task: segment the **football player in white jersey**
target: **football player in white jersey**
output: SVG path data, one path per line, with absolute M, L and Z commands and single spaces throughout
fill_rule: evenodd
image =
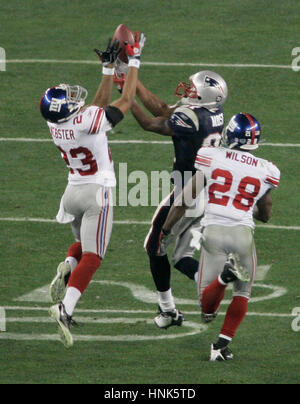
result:
M 67 348 L 73 346 L 73 338 L 70 329 L 73 313 L 78 301 L 88 286 L 94 274 L 100 266 L 105 254 L 110 238 L 112 230 L 113 214 L 112 187 L 116 186 L 116 181 L 113 162 L 108 144 L 107 132 L 121 121 L 130 108 L 135 96 L 141 52 L 145 41 L 145 36 L 137 32 L 135 45 L 126 44 L 126 50 L 129 60 L 129 71 L 122 96 L 114 102 L 110 102 L 113 83 L 114 67 L 115 61 L 120 51 L 118 41 L 109 42 L 106 51 L 102 52 L 95 50 L 102 63 L 102 79 L 95 97 L 91 105 L 84 106 L 87 92 L 83 87 L 63 84 L 48 89 L 42 97 L 40 107 L 42 116 L 46 119 L 53 141 L 58 148 L 69 169 L 68 184 L 61 200 L 60 209 L 56 218 L 59 223 L 71 223 L 72 229 L 76 242 L 69 247 L 66 260 L 58 266 L 57 274 L 50 286 L 50 295 L 55 305 L 50 308 L 50 315 L 57 321 L 62 341 Z
M 217 342 L 211 346 L 211 361 L 222 361 L 232 359 L 234 354 L 229 350 L 228 345 L 235 335 L 247 312 L 247 308 L 256 271 L 257 262 L 254 238 L 254 230 L 255 226 L 253 218 L 266 223 L 270 218 L 272 206 L 271 190 L 278 188 L 280 177 L 280 171 L 275 165 L 268 161 L 255 156 L 251 153 L 258 148 L 261 130 L 258 121 L 251 115 L 247 113 L 241 113 L 232 117 L 224 133 L 224 147 L 216 148 L 201 148 L 198 152 L 196 159 L 195 166 L 198 171 L 175 202 L 163 227 L 159 251 L 164 250 L 169 233 L 174 225 L 184 214 L 191 201 L 205 185 L 205 213 L 201 223 L 203 227 L 203 235 L 202 250 L 199 268 L 198 293 L 202 311 L 202 317 L 205 322 L 211 322 L 216 316 L 228 284 L 233 282 L 233 298 L 226 314 L 224 323 Z
M 180 83 L 177 88 L 175 94 L 181 98 L 180 102 L 172 107 L 166 104 L 150 91 L 138 80 L 137 95 L 145 107 L 153 116 L 149 116 L 135 101 L 132 108 L 133 115 L 144 130 L 170 137 L 173 141 L 175 158 L 174 159 L 173 175 L 174 191 L 160 203 L 152 219 L 152 225 L 145 241 L 145 248 L 148 254 L 151 272 L 158 294 L 159 312 L 154 320 L 156 325 L 161 328 L 166 328 L 176 325 L 182 325 L 183 315 L 176 307 L 171 288 L 171 275 L 169 259 L 166 251 L 158 257 L 157 250 L 162 226 L 176 197 L 181 191 L 185 183 L 196 171 L 194 164 L 198 149 L 205 145 L 219 146 L 224 125 L 223 105 L 227 98 L 228 91 L 226 82 L 219 74 L 209 71 L 202 71 L 190 76 L 188 84 Z M 200 197 L 188 217 L 184 217 L 172 230 L 172 238 L 169 243 L 176 242 L 173 252 L 172 261 L 175 268 L 194 281 L 197 276 L 199 263 L 194 257 L 196 246 L 194 242 L 194 233 L 199 234 L 199 219 L 203 214 L 202 198 Z M 117 62 L 117 73 L 114 78 L 119 90 L 122 86 L 122 79 L 126 72 L 126 65 Z

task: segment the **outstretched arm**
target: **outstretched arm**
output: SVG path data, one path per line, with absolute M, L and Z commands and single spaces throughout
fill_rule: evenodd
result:
M 136 36 L 136 40 L 135 45 L 131 46 L 127 43 L 126 50 L 128 55 L 129 63 L 129 69 L 127 78 L 125 82 L 121 97 L 109 105 L 120 110 L 124 116 L 132 106 L 136 93 L 136 88 L 138 77 L 138 70 L 140 66 L 140 57 L 146 38 L 142 32 L 139 39 L 139 34 L 137 31 Z
M 175 107 L 172 107 L 168 105 L 163 101 L 144 86 L 142 82 L 138 79 L 137 88 L 137 95 L 140 100 L 147 110 L 152 113 L 153 116 L 157 117 L 159 116 L 170 117 L 175 109 Z
M 174 136 L 168 125 L 167 120 L 168 120 L 165 116 L 151 117 L 140 107 L 136 101 L 134 101 L 131 108 L 131 112 L 139 124 L 144 130 L 160 134 L 166 136 Z
M 97 49 L 94 50 L 97 54 L 103 66 L 102 75 L 102 79 L 99 86 L 92 103 L 94 105 L 105 108 L 110 103 L 112 90 L 113 86 L 113 77 L 115 61 L 120 53 L 121 49 L 119 49 L 119 43 L 116 39 L 111 45 L 111 39 L 109 39 L 106 51 L 101 52 Z

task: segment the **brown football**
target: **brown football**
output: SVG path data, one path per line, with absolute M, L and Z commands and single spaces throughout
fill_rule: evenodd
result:
M 119 55 L 120 60 L 126 63 L 128 63 L 128 58 L 126 54 L 124 43 L 124 42 L 128 42 L 130 45 L 134 45 L 135 41 L 135 36 L 131 29 L 129 27 L 124 24 L 120 24 L 116 29 L 113 36 L 113 40 L 117 39 L 119 41 L 120 45 L 119 45 L 122 49 Z

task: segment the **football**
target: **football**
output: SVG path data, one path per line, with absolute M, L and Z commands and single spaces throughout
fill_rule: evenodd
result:
M 120 24 L 116 29 L 113 36 L 113 40 L 117 39 L 119 41 L 120 45 L 119 45 L 122 49 L 119 55 L 119 59 L 124 62 L 128 64 L 128 58 L 126 54 L 124 43 L 124 42 L 128 42 L 130 45 L 134 45 L 135 40 L 135 36 L 131 29 L 127 26 L 124 24 Z

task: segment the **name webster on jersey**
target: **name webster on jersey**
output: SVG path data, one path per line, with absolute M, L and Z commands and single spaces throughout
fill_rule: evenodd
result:
M 51 134 L 54 139 L 69 140 L 75 140 L 75 138 L 74 131 L 71 129 L 59 129 L 54 127 L 50 127 L 50 132 Z

